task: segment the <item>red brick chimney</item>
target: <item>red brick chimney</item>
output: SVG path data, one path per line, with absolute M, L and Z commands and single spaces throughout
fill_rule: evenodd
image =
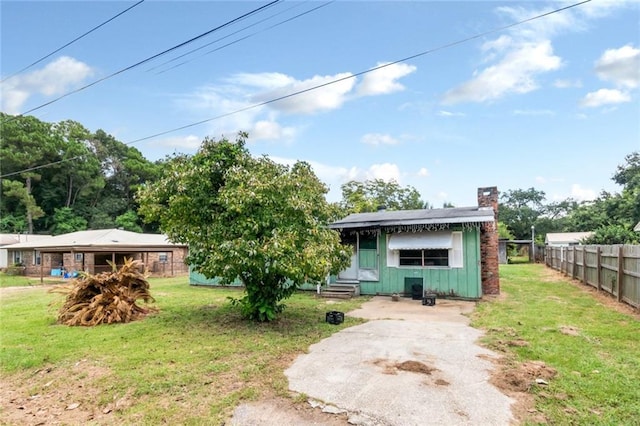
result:
M 479 208 L 493 208 L 494 220 L 495 221 L 481 224 L 480 241 L 481 267 L 481 273 L 482 293 L 486 295 L 500 294 L 499 271 L 498 238 L 497 224 L 498 220 L 498 191 L 497 187 L 486 187 L 482 188 L 478 188 L 477 198 Z

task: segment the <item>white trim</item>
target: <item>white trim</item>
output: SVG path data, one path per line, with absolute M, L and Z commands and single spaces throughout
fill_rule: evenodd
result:
M 463 255 L 463 233 L 459 231 L 453 231 L 452 234 L 452 249 L 449 251 L 450 255 L 450 259 L 449 266 L 452 268 L 464 268 Z

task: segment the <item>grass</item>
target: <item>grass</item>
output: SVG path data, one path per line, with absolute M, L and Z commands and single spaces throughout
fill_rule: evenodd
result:
M 61 295 L 51 294 L 40 288 L 4 293 L 0 307 L 0 323 L 2 328 L 0 354 L 0 378 L 3 383 L 16 382 L 37 376 L 42 371 L 62 370 L 80 381 L 93 374 L 96 401 L 90 401 L 99 408 L 124 398 L 130 402 L 113 414 L 136 424 L 172 423 L 177 424 L 222 424 L 239 402 L 269 396 L 288 396 L 288 384 L 283 372 L 295 356 L 307 350 L 308 346 L 347 326 L 358 324 L 358 320 L 347 317 L 341 326 L 326 324 L 324 315 L 327 310 L 347 311 L 357 307 L 366 299 L 362 298 L 332 304 L 309 293 L 297 294 L 287 301 L 287 308 L 277 321 L 265 325 L 242 320 L 237 309 L 229 305 L 227 297 L 241 295 L 236 289 L 217 289 L 188 286 L 186 277 L 166 279 L 151 279 L 151 293 L 156 299 L 157 314 L 133 323 L 89 328 L 60 326 L 55 323 L 57 309 L 62 303 Z M 34 393 L 43 391 L 34 384 Z
M 631 315 L 621 313 L 602 303 L 589 292 L 541 265 L 503 265 L 500 272 L 503 297 L 480 305 L 472 317 L 472 326 L 487 330 L 484 342 L 488 347 L 506 352 L 511 359 L 521 362 L 539 360 L 556 369 L 559 374 L 545 387 L 533 387 L 536 408 L 551 424 L 594 425 L 637 424 L 640 414 L 640 322 Z M 509 346 L 509 341 L 524 340 L 529 346 Z
M 0 272 L 0 288 L 9 287 L 15 287 L 32 286 L 41 285 L 40 278 L 29 277 L 18 275 L 9 275 L 5 273 Z M 55 284 L 60 283 L 63 281 L 58 278 L 45 277 L 43 280 L 43 284 Z

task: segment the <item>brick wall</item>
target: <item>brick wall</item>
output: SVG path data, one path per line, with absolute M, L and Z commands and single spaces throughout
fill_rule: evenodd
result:
M 493 209 L 494 215 L 494 222 L 482 224 L 480 236 L 481 270 L 482 293 L 488 295 L 500 293 L 499 272 L 499 247 L 497 226 L 498 216 L 498 192 L 497 187 L 486 187 L 482 188 L 478 188 L 478 207 L 489 207 Z

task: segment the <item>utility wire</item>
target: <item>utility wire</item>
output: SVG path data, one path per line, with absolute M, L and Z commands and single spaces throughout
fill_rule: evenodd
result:
M 126 67 L 86 85 L 66 93 L 52 100 L 30 109 L 8 119 L 3 122 L 4 123 L 12 121 L 16 118 L 40 109 L 56 102 L 73 94 L 77 93 L 104 81 L 125 72 L 144 64 L 173 51 L 200 39 L 210 34 L 248 17 L 270 7 L 284 0 L 274 0 L 269 3 L 244 14 L 225 23 L 165 50 L 140 61 L 132 65 Z
M 586 0 L 576 3 L 525 19 L 511 24 L 496 28 L 459 40 L 452 42 L 400 59 L 363 71 L 308 88 L 262 102 L 250 105 L 240 109 L 186 125 L 151 135 L 126 142 L 125 145 L 132 145 L 139 142 L 196 126 L 236 114 L 242 112 L 289 98 L 350 79 L 376 71 L 401 62 L 405 62 L 419 57 L 468 42 L 494 33 L 499 32 L 570 9 L 590 2 L 592 0 Z M 59 163 L 72 160 L 68 159 L 7 174 L 0 176 L 2 178 Z
M 337 0 L 331 0 L 304 12 L 298 14 L 285 20 L 261 30 L 255 32 L 228 43 L 212 50 L 210 50 L 199 56 L 179 63 L 161 71 L 156 72 L 156 74 L 160 74 L 188 63 L 198 58 L 217 51 L 229 46 L 237 43 L 258 34 L 271 29 L 288 22 L 315 11 L 336 1 Z M 277 16 L 287 12 L 295 8 L 299 7 L 304 3 L 296 3 L 295 5 L 275 14 L 254 23 L 218 39 L 191 50 L 151 68 L 146 71 L 152 71 L 161 67 L 207 47 L 260 24 Z
M 291 93 L 265 101 L 247 106 L 236 110 L 193 123 L 182 126 L 130 141 L 126 143 L 128 145 L 132 144 L 196 126 L 223 118 L 286 99 L 331 85 L 344 81 L 382 69 L 402 62 L 406 62 L 419 57 L 452 47 L 498 32 L 557 13 L 582 5 L 592 0 L 584 0 L 584 1 L 553 10 L 539 15 L 507 25 L 483 32 L 463 39 L 452 42 L 412 55 L 362 71 L 318 85 Z
M 46 59 L 65 48 L 88 35 L 132 9 L 144 2 L 146 0 L 141 0 L 136 3 L 112 17 L 79 36 L 55 50 L 23 68 L 4 78 L 0 82 L 1 83 L 23 72 Z

